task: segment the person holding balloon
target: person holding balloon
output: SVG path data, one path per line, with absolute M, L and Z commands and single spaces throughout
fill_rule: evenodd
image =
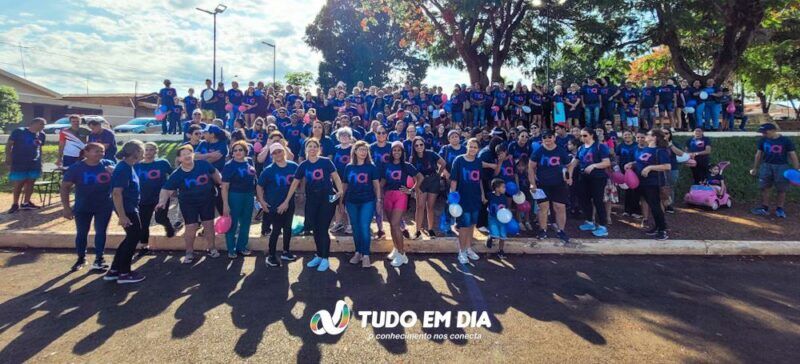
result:
M 645 138 L 647 146 L 639 151 L 635 161 L 627 163 L 624 167 L 626 171 L 632 170 L 636 172 L 639 184 L 638 189 L 640 194 L 649 207 L 655 226 L 644 233 L 654 237 L 658 240 L 664 240 L 668 238 L 666 230 L 667 229 L 665 216 L 661 201 L 660 192 L 664 179 L 660 174 L 671 171 L 669 155 L 669 143 L 661 129 L 653 129 L 648 131 Z
M 480 144 L 476 138 L 471 138 L 466 143 L 467 153 L 457 157 L 454 161 L 451 169 L 450 192 L 457 192 L 460 197 L 460 204 L 451 204 L 448 212 L 456 218 L 456 223 L 459 233 L 458 239 L 459 243 L 458 262 L 465 265 L 471 260 L 478 260 L 479 256 L 471 248 L 474 230 L 481 207 L 488 202 L 485 196 L 481 180 L 482 164 L 481 160 L 477 158 Z
M 570 243 L 569 238 L 564 230 L 566 223 L 566 206 L 569 201 L 569 186 L 573 184 L 572 177 L 575 164 L 566 163 L 570 158 L 566 149 L 562 148 L 556 144 L 554 135 L 547 129 L 542 135 L 542 147 L 537 149 L 531 157 L 528 167 L 528 179 L 530 183 L 530 191 L 536 197 L 539 208 L 537 216 L 540 230 L 536 238 L 543 239 L 547 238 L 547 231 L 548 213 L 552 210 L 555 215 L 555 219 L 558 230 L 555 235 L 566 244 Z
M 488 221 L 489 237 L 486 243 L 487 247 L 491 249 L 494 244 L 494 239 L 498 240 L 498 246 L 497 259 L 503 259 L 507 258 L 504 252 L 505 239 L 507 239 L 507 225 L 512 219 L 510 210 L 508 208 L 508 200 L 506 196 L 506 182 L 502 179 L 498 178 L 494 178 L 490 184 L 492 191 L 488 198 Z
M 769 215 L 770 190 L 774 187 L 777 197 L 775 215 L 780 218 L 786 218 L 786 214 L 783 208 L 789 183 L 796 185 L 800 184 L 800 173 L 796 170 L 800 169 L 796 148 L 792 140 L 778 133 L 776 124 L 768 123 L 760 126 L 758 130 L 763 136 L 758 141 L 753 167 L 750 171 L 750 175 L 757 176 L 761 193 L 762 206 L 751 210 L 755 215 L 765 216 Z
M 156 110 L 161 111 L 161 114 L 157 114 L 157 118 L 161 118 L 162 126 L 162 135 L 168 134 L 168 124 L 170 117 L 170 115 L 175 106 L 175 100 L 177 96 L 177 93 L 175 89 L 171 87 L 171 82 L 168 78 L 163 81 L 164 88 L 159 90 Z
M 185 223 L 184 238 L 186 252 L 182 264 L 192 264 L 194 257 L 194 243 L 198 228 L 201 224 L 207 233 L 203 234 L 207 244 L 209 258 L 216 258 L 220 256 L 215 246 L 215 233 L 209 233 L 214 231 L 214 204 L 209 202 L 214 201 L 215 191 L 215 185 L 221 184 L 221 176 L 218 170 L 210 163 L 204 160 L 195 160 L 194 149 L 189 145 L 183 145 L 177 148 L 177 158 L 179 165 L 168 178 L 160 193 L 159 200 L 156 210 L 169 209 L 170 197 L 177 192 L 180 210 Z
M 417 184 L 422 182 L 422 177 L 414 166 L 406 161 L 405 149 L 402 142 L 396 141 L 391 144 L 391 154 L 390 161 L 384 164 L 381 174 L 381 184 L 380 189 L 384 191 L 383 205 L 385 213 L 389 218 L 390 230 L 394 248 L 388 257 L 391 261 L 391 266 L 398 267 L 407 263 L 408 259 L 405 253 L 402 219 L 403 215 L 407 210 L 409 196 Z M 416 236 L 422 234 L 418 230 Z
M 579 148 L 576 156 L 569 165 L 571 170 L 578 166 L 581 173 L 578 183 L 579 200 L 585 220 L 578 228 L 583 231 L 591 231 L 595 237 L 608 237 L 607 224 L 607 218 L 604 202 L 604 192 L 608 177 L 605 170 L 611 166 L 610 157 L 608 146 L 599 142 L 593 128 L 583 128 L 580 134 L 583 144 Z
M 231 147 L 233 158 L 225 164 L 221 172 L 221 190 L 223 202 L 223 216 L 231 218 L 231 226 L 225 234 L 228 258 L 233 259 L 237 258 L 237 253 L 247 257 L 252 253 L 248 247 L 250 225 L 254 203 L 255 168 L 252 159 L 248 158 L 249 146 L 243 139 L 233 143 Z

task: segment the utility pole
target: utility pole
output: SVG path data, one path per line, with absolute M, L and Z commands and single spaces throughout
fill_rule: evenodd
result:
M 19 50 L 20 56 L 20 60 L 23 72 L 23 77 L 26 78 L 27 78 L 26 70 L 23 53 L 23 47 L 21 43 L 18 43 Z
M 196 8 L 196 10 L 209 14 L 213 16 L 213 51 L 212 72 L 212 76 L 213 84 L 216 85 L 216 23 L 217 15 L 223 13 L 227 8 L 227 6 L 223 4 L 218 4 L 216 8 L 212 11 L 199 8 Z

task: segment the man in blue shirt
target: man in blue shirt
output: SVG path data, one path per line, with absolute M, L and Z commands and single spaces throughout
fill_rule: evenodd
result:
M 587 85 L 583 86 L 581 90 L 581 96 L 582 102 L 585 108 L 585 114 L 586 126 L 589 128 L 593 128 L 601 126 L 599 119 L 600 104 L 602 103 L 601 88 L 594 78 L 587 78 Z
M 189 87 L 188 92 L 188 96 L 184 97 L 183 101 L 184 107 L 184 111 L 186 112 L 187 118 L 191 116 L 198 105 L 198 99 L 194 95 L 194 89 Z M 181 126 L 178 127 L 181 128 Z
M 10 167 L 9 180 L 13 186 L 13 204 L 7 212 L 9 214 L 14 213 L 20 209 L 27 210 L 41 208 L 30 201 L 33 191 L 34 182 L 41 176 L 42 168 L 41 158 L 42 154 L 42 147 L 45 141 L 45 135 L 43 129 L 46 122 L 44 118 L 34 118 L 27 127 L 17 128 L 12 132 L 7 141 L 5 162 Z M 23 203 L 19 205 L 20 196 L 24 189 Z
M 655 109 L 658 102 L 658 91 L 652 79 L 648 79 L 646 82 L 646 86 L 641 90 L 641 98 L 639 104 L 640 109 L 639 114 L 639 119 L 643 128 L 650 129 L 654 124 Z
M 762 135 L 757 144 L 757 149 L 753 167 L 750 171 L 751 175 L 758 176 L 759 186 L 761 191 L 762 205 L 751 210 L 755 215 L 768 216 L 769 212 L 770 189 L 774 186 L 777 194 L 776 216 L 780 218 L 786 218 L 786 214 L 783 208 L 788 187 L 790 181 L 784 177 L 784 172 L 789 169 L 789 162 L 796 171 L 800 166 L 795 146 L 791 139 L 779 134 L 774 123 L 762 124 L 758 130 Z

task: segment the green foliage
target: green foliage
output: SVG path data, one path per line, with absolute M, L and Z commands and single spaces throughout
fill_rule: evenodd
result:
M 610 53 L 599 59 L 594 58 L 585 50 L 586 46 L 575 43 L 568 43 L 562 47 L 551 64 L 551 79 L 559 78 L 569 82 L 575 82 L 579 83 L 588 76 L 606 76 L 610 78 L 612 82 L 617 82 L 621 81 L 626 77 L 630 64 L 620 52 Z M 535 69 L 537 76 L 541 76 L 539 81 L 542 81 L 545 73 L 544 66 L 540 66 Z
M 0 88 L 0 130 L 4 130 L 8 124 L 17 124 L 22 122 L 23 117 L 18 100 L 18 96 L 15 89 L 9 86 L 2 85 Z
M 284 77 L 287 85 L 299 86 L 305 88 L 310 86 L 314 80 L 314 76 L 312 72 L 306 71 L 301 71 L 299 72 L 287 72 Z

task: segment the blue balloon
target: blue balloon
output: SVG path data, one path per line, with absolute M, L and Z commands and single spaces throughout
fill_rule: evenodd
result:
M 260 90 L 255 90 L 254 95 L 258 97 L 261 97 L 263 94 L 264 93 Z
M 687 101 L 685 106 L 688 107 L 695 107 L 697 103 L 696 100 L 692 99 Z
M 424 127 L 420 127 L 422 126 L 416 128 L 417 132 L 417 134 L 418 136 L 422 136 L 424 133 Z
M 443 107 L 444 109 L 447 113 L 451 113 L 452 111 L 452 105 L 451 101 L 447 101 L 444 105 Z
M 800 171 L 799 171 L 795 169 L 787 169 L 783 174 L 786 179 L 790 182 L 795 185 L 800 184 Z
M 458 192 L 456 191 L 452 192 L 451 191 L 448 195 L 448 205 L 451 204 L 458 204 L 460 201 L 460 196 Z
M 161 113 L 166 113 L 168 111 L 168 107 L 165 105 L 161 105 L 160 109 Z
M 518 186 L 513 182 L 510 182 L 506 183 L 506 190 L 507 194 L 512 196 L 519 192 Z
M 440 217 L 439 228 L 440 232 L 446 232 L 450 230 L 450 227 L 448 219 L 446 213 L 442 213 Z
M 508 235 L 518 235 L 520 231 L 520 227 L 517 221 L 513 219 L 506 224 L 506 231 Z

